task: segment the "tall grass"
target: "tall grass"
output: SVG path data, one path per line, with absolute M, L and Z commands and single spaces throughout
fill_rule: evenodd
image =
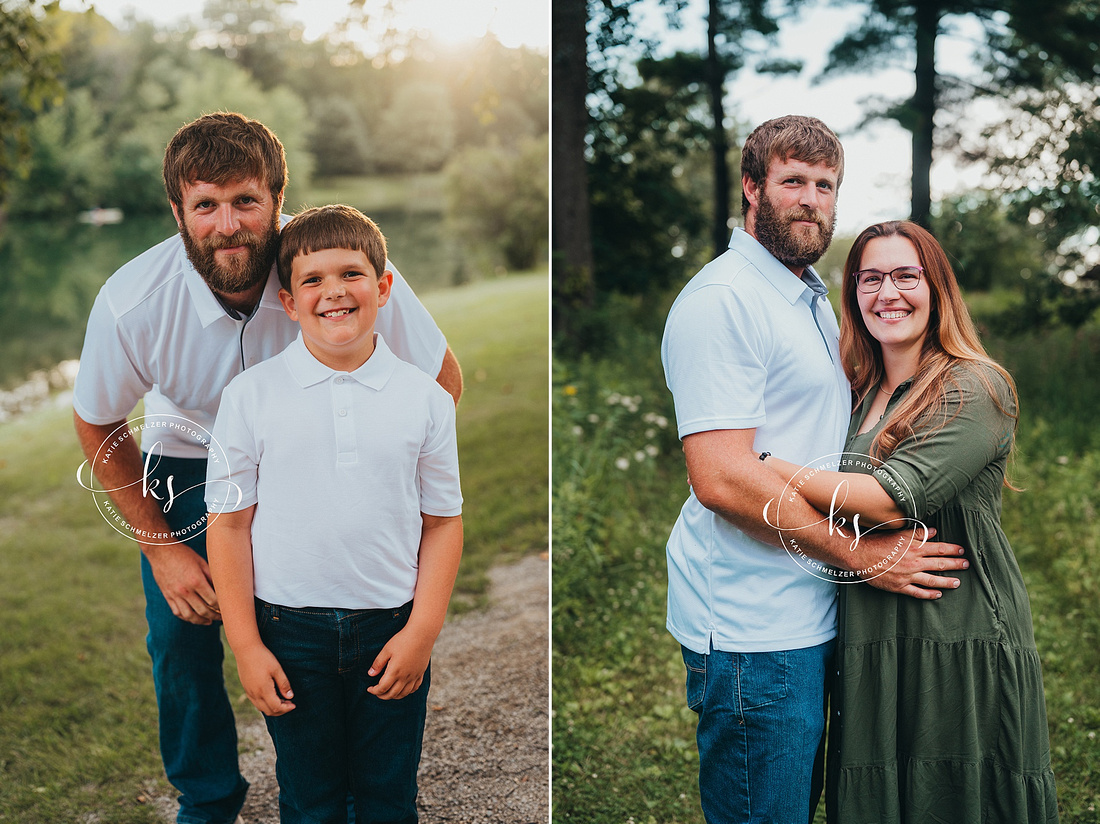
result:
M 684 671 L 677 644 L 664 628 L 666 576 L 664 542 L 687 493 L 682 453 L 675 438 L 671 399 L 662 379 L 657 335 L 625 329 L 617 349 L 606 358 L 555 363 L 553 393 L 553 581 L 554 821 L 593 824 L 700 824 L 694 715 L 684 704 Z M 1014 374 L 1020 390 L 1022 410 L 1014 478 L 1025 491 L 1005 495 L 1004 526 L 1018 557 L 1031 598 L 1037 641 L 1043 662 L 1052 751 L 1063 824 L 1100 821 L 1100 613 L 1095 606 L 1100 600 L 1100 429 L 1095 425 L 1100 399 L 1100 329 L 1062 330 L 1011 340 L 988 340 L 990 350 Z M 667 427 L 655 426 L 656 417 L 667 420 Z
M 150 824 L 158 819 L 147 794 L 172 792 L 163 781 L 156 740 L 156 710 L 144 641 L 145 628 L 137 546 L 108 528 L 75 476 L 83 457 L 73 434 L 70 408 L 65 405 L 0 425 L 0 677 L 0 822 Z M 428 295 L 425 300 L 463 365 L 468 386 L 457 415 L 467 541 L 454 602 L 458 610 L 476 606 L 484 597 L 487 569 L 495 563 L 547 548 L 547 277 L 544 271 Z M 232 661 L 226 661 L 227 682 L 234 696 L 240 696 Z M 248 703 L 237 702 L 243 712 L 253 713 Z

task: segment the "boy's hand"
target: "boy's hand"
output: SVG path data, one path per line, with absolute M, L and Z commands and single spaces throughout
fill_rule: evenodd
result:
M 391 638 L 373 662 L 368 674 L 374 676 L 383 673 L 379 683 L 366 690 L 381 699 L 394 700 L 402 698 L 417 690 L 421 684 L 430 659 L 434 638 L 407 625 Z
M 291 701 L 293 694 L 289 681 L 275 656 L 264 645 L 260 644 L 242 653 L 236 653 L 239 677 L 249 699 L 258 710 L 269 716 L 280 716 L 296 708 Z

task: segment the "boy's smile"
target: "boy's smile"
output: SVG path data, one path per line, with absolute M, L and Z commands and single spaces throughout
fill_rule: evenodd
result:
M 288 315 L 301 325 L 305 344 L 314 357 L 331 368 L 340 371 L 353 371 L 365 363 L 374 351 L 374 328 L 379 308 L 388 301 L 393 275 L 387 271 L 378 277 L 366 254 L 360 251 L 336 248 L 320 250 L 296 256 L 292 261 L 291 292 L 280 290 L 279 296 Z

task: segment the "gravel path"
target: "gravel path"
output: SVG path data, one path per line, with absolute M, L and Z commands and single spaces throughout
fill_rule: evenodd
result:
M 489 608 L 448 620 L 434 649 L 429 709 L 419 775 L 421 824 L 546 824 L 549 813 L 549 662 L 548 562 L 544 554 L 493 569 Z M 278 824 L 277 784 L 274 775 L 274 754 L 261 715 L 238 720 L 242 752 L 240 768 L 252 786 L 242 816 L 245 824 Z M 157 800 L 167 823 L 175 820 L 175 800 L 161 797 Z

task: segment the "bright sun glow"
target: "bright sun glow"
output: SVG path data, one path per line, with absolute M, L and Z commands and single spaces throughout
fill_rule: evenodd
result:
M 504 46 L 515 47 L 523 45 L 546 51 L 549 46 L 549 0 L 365 0 L 368 13 L 390 5 L 393 9 L 393 23 L 399 31 L 419 30 L 449 44 L 479 38 L 491 31 Z M 62 0 L 62 8 L 81 11 L 93 6 L 101 14 L 116 23 L 121 22 L 126 12 L 131 10 L 140 19 L 149 19 L 161 25 L 183 18 L 197 18 L 201 13 L 205 0 L 175 0 L 171 4 L 158 0 Z M 320 37 L 344 17 L 350 6 L 349 0 L 299 0 L 284 13 L 305 24 L 305 35 L 309 40 Z
M 458 43 L 465 40 L 480 38 L 490 31 L 506 46 L 530 45 L 536 47 L 548 45 L 549 9 L 547 0 L 534 0 L 503 2 L 494 0 L 399 0 L 394 5 L 399 28 L 420 29 L 447 43 Z

